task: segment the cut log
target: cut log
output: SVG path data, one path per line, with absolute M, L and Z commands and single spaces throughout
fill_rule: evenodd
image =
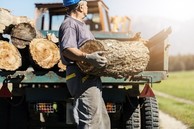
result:
M 29 44 L 36 36 L 36 31 L 34 27 L 29 23 L 21 23 L 13 27 L 12 31 L 11 32 L 11 39 L 13 44 L 18 48 L 22 49 L 26 47 L 26 45 L 30 45 Z
M 36 38 L 32 40 L 29 46 L 30 52 L 30 54 L 32 58 L 33 62 L 41 68 L 46 69 L 50 69 L 59 62 L 60 58 L 59 48 L 58 48 L 56 44 L 46 39 L 40 38 Z
M 46 35 L 46 37 L 47 39 L 55 43 L 58 43 L 59 41 L 59 39 L 54 35 L 56 34 L 51 33 L 53 34 L 49 33 Z
M 9 10 L 2 8 L 0 8 L 0 33 L 7 33 L 8 32 L 9 35 L 10 33 L 9 34 L 8 30 L 11 30 L 7 28 L 11 28 L 8 26 L 11 26 L 13 21 L 13 17 L 10 12 Z
M 81 46 L 80 50 L 87 53 L 91 53 L 97 51 L 104 51 L 104 52 L 103 56 L 107 58 L 107 62 L 106 66 L 100 69 L 96 68 L 93 66 L 85 62 L 77 62 L 78 66 L 80 67 L 82 71 L 88 74 L 91 74 L 99 76 L 107 76 L 116 78 L 127 77 L 136 74 L 145 70 L 149 61 L 149 51 L 147 47 L 145 46 L 143 42 L 139 41 L 127 41 L 107 40 L 89 40 Z
M 21 56 L 18 50 L 14 45 L 9 43 L 5 41 L 0 41 L 0 68 L 1 70 L 14 71 L 18 69 L 20 67 L 22 63 L 21 64 L 22 60 L 21 62 Z
M 66 69 L 66 65 L 63 64 L 61 60 L 60 60 L 58 64 L 59 71 L 65 71 Z
M 9 10 L 2 8 L 0 8 L 0 24 L 2 24 L 6 26 L 10 26 L 8 25 L 12 24 L 13 20 L 13 16 L 11 14 Z
M 33 27 L 32 23 L 33 24 L 32 20 L 30 19 L 26 16 L 13 16 L 13 20 L 12 24 L 16 25 L 22 23 L 30 23 Z

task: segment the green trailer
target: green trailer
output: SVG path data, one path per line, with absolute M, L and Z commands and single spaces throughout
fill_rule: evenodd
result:
M 35 71 L 30 66 L 27 70 L 21 71 L 18 70 L 13 72 L 7 71 L 0 71 L 0 82 L 2 83 L 2 87 L 0 91 L 0 128 L 3 129 L 68 129 L 75 129 L 76 127 L 72 117 L 72 109 L 73 99 L 69 93 L 66 84 L 65 75 L 65 71 L 57 71 L 53 70 L 49 71 Z M 146 70 L 133 76 L 126 80 L 122 79 L 117 79 L 109 77 L 101 77 L 103 85 L 102 93 L 111 121 L 112 129 L 136 129 L 159 128 L 159 110 L 156 98 L 151 88 L 155 83 L 159 83 L 168 77 L 168 36 L 171 32 L 171 28 L 166 28 L 149 39 L 147 46 L 150 52 L 150 60 Z M 100 21 L 97 28 L 93 28 L 92 32 L 97 39 L 112 39 L 126 41 L 131 37 L 131 32 L 111 32 L 108 14 L 108 7 L 102 2 L 104 1 L 88 1 L 88 5 L 91 10 L 89 10 L 89 15 L 95 14 L 95 16 L 99 16 Z M 41 34 L 54 33 L 57 37 L 58 31 L 54 29 L 57 21 L 51 21 L 57 17 L 63 16 L 64 8 L 61 3 L 38 3 L 34 5 L 39 13 L 37 21 L 37 29 L 43 33 Z M 47 15 L 50 23 L 45 23 L 46 19 Z M 41 11 L 46 8 L 46 13 Z M 47 29 L 44 28 L 48 25 Z M 12 93 L 9 93 L 10 89 Z

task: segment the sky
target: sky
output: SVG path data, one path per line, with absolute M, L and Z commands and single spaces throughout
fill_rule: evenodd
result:
M 192 23 L 194 23 L 194 10 L 193 6 L 194 4 L 194 0 L 103 0 L 108 5 L 109 9 L 110 16 L 128 16 L 133 20 L 131 25 L 132 31 L 138 32 L 140 31 L 143 37 L 148 38 L 152 36 L 161 30 L 170 26 L 172 27 L 172 34 L 170 35 L 171 49 L 171 54 L 185 54 L 190 53 L 194 54 L 194 39 L 191 33 L 193 32 L 194 26 Z M 0 0 L 0 7 L 6 8 L 10 10 L 13 15 L 20 16 L 27 16 L 32 19 L 34 18 L 34 7 L 35 7 L 34 3 L 43 3 L 62 2 L 62 0 Z

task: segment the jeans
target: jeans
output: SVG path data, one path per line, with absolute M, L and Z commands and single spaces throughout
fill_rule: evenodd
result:
M 102 95 L 101 90 L 97 87 L 91 87 L 87 89 L 82 95 L 75 99 L 75 102 L 73 112 L 74 118 L 77 125 L 77 129 L 110 129 L 110 119 L 107 112 Z

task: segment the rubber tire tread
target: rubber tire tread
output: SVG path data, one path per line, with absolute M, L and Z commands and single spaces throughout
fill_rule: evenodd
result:
M 143 98 L 140 98 L 140 102 L 141 108 L 140 107 L 141 121 L 141 129 L 159 129 L 159 114 L 158 105 L 157 101 L 155 97 L 147 97 Z

